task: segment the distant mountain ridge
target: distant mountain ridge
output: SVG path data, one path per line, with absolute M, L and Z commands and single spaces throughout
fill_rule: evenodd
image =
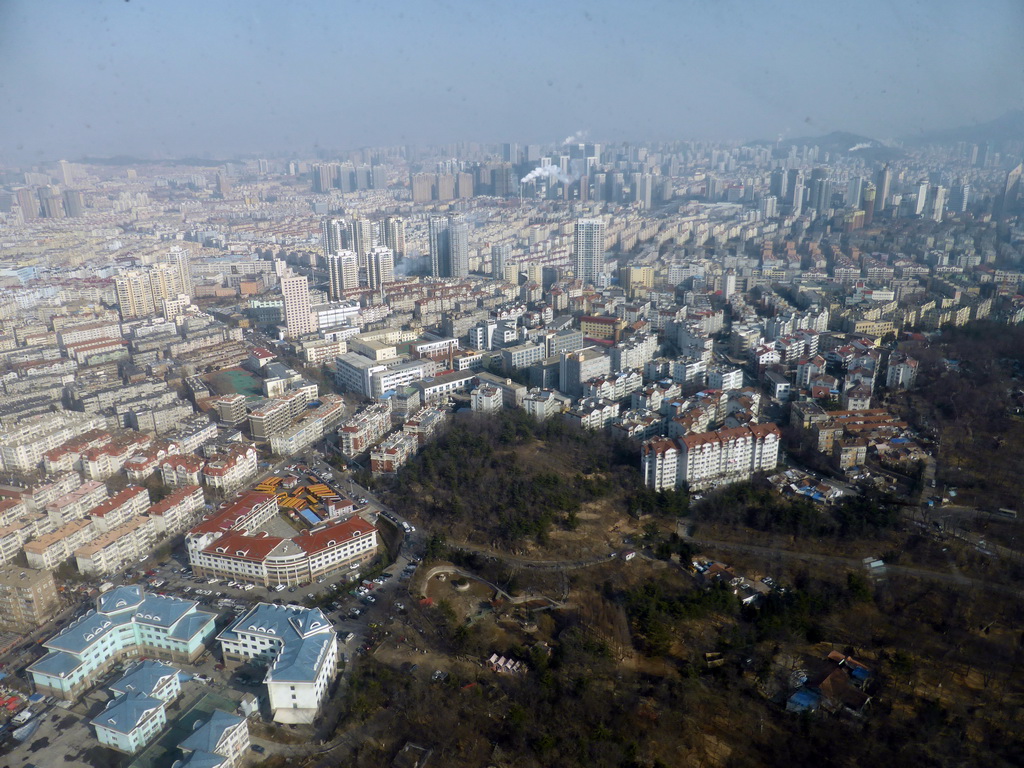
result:
M 905 142 L 917 144 L 924 143 L 967 141 L 972 142 L 991 142 L 996 143 L 1015 140 L 1024 140 L 1024 109 L 1016 109 L 1007 112 L 989 121 L 952 128 L 927 131 L 904 137 Z

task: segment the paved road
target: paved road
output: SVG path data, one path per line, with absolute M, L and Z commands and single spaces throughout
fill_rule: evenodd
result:
M 778 548 L 730 542 L 724 542 L 686 537 L 689 541 L 703 548 L 735 551 L 758 555 L 769 558 L 779 558 L 827 564 L 855 570 L 864 570 L 863 562 L 858 559 L 793 551 Z M 940 572 L 911 566 L 885 565 L 885 575 L 896 574 L 963 587 L 984 589 L 1018 597 L 1024 597 L 1024 590 L 993 583 L 987 580 L 973 579 L 956 573 Z
M 1020 550 L 993 542 L 988 542 L 984 535 L 960 527 L 953 521 L 957 519 L 966 520 L 989 520 L 1008 522 L 1009 518 L 974 508 L 960 505 L 944 505 L 937 507 L 925 507 L 921 508 L 903 507 L 904 516 L 914 522 L 925 521 L 936 524 L 928 529 L 930 533 L 937 534 L 939 529 L 934 526 L 941 522 L 941 530 L 965 542 L 984 554 L 1020 560 L 1024 555 Z

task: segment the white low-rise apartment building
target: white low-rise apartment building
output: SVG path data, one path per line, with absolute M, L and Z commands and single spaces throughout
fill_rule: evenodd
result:
M 62 411 L 57 413 L 43 414 L 25 419 L 14 428 L 4 431 L 0 436 L 0 469 L 12 472 L 29 473 L 37 468 L 46 452 L 61 445 L 70 439 L 91 430 L 105 427 L 106 419 L 101 415 Z
M 54 532 L 54 524 L 47 516 L 35 514 L 29 514 L 0 529 L 0 563 L 12 562 L 22 551 L 23 546 L 30 541 Z
M 333 340 L 323 339 L 302 343 L 302 350 L 306 363 L 310 365 L 321 365 L 334 359 L 348 352 L 348 345 L 346 339 L 339 339 Z
M 534 389 L 529 391 L 522 402 L 525 411 L 538 420 L 543 421 L 563 411 L 566 406 L 566 398 L 552 389 Z
M 154 521 L 155 531 L 158 536 L 172 536 L 185 530 L 195 523 L 197 517 L 204 507 L 204 495 L 201 487 L 197 485 L 188 485 L 177 489 L 161 501 L 151 506 L 146 514 Z
M 593 378 L 583 383 L 583 397 L 596 398 L 618 401 L 630 396 L 643 387 L 643 378 L 641 370 L 627 370 Z
M 321 397 L 321 405 L 312 411 L 305 412 L 298 421 L 270 438 L 271 451 L 280 456 L 289 456 L 302 451 L 322 438 L 331 429 L 341 421 L 344 415 L 344 401 L 340 396 L 327 394 Z
M 181 487 L 187 485 L 194 485 L 201 482 L 204 462 L 200 457 L 190 454 L 173 454 L 165 457 L 159 466 L 163 483 L 170 487 Z
M 164 727 L 167 722 L 165 704 L 162 700 L 137 692 L 131 692 L 108 701 L 104 710 L 94 717 L 91 722 L 95 730 L 97 741 L 104 746 L 129 755 L 135 754 L 148 744 Z
M 777 465 L 781 434 L 776 424 L 766 423 L 687 435 L 675 439 L 667 438 L 652 439 L 644 444 L 641 457 L 641 462 L 645 485 L 655 490 L 675 489 L 686 483 L 691 490 L 701 490 L 711 486 L 747 480 L 756 472 L 773 470 Z M 671 468 L 674 463 L 676 470 L 674 483 L 671 483 Z
M 117 572 L 139 559 L 149 555 L 156 543 L 156 527 L 152 518 L 144 515 L 130 519 L 126 522 L 103 533 L 87 544 L 76 549 L 73 554 L 79 571 L 83 574 L 105 577 Z
M 420 409 L 405 421 L 402 428 L 403 432 L 415 436 L 419 446 L 423 446 L 437 434 L 447 421 L 449 414 L 445 409 L 428 406 Z
M 144 660 L 131 665 L 123 676 L 108 689 L 116 696 L 108 702 L 106 708 L 91 720 L 100 743 L 126 754 L 134 754 L 151 741 L 163 728 L 166 723 L 166 705 L 174 701 L 181 693 L 179 671 L 175 668 L 158 661 Z
M 275 721 L 282 723 L 312 723 L 337 672 L 337 637 L 329 619 L 319 610 L 292 605 L 281 606 L 260 602 L 219 635 L 225 664 L 231 669 L 248 662 L 267 665 L 267 672 L 264 681 L 267 687 L 269 702 Z
M 140 515 L 148 509 L 150 504 L 150 498 L 148 489 L 138 486 L 129 486 L 118 493 L 89 510 L 86 515 L 93 523 L 97 533 L 104 533 L 125 524 Z
M 209 458 L 203 469 L 203 480 L 208 487 L 219 490 L 226 494 L 244 486 L 247 482 L 256 476 L 258 469 L 258 457 L 254 444 L 237 444 L 218 454 Z
M 187 738 L 177 745 L 188 757 L 180 768 L 238 768 L 243 765 L 250 749 L 250 739 L 247 719 L 221 710 L 214 710 L 207 721 L 197 726 Z
M 75 550 L 93 540 L 98 535 L 92 520 L 81 519 L 72 521 L 52 532 L 25 543 L 24 550 L 29 566 L 38 569 L 54 569 L 71 557 Z
M 83 484 L 77 472 L 69 471 L 54 477 L 48 476 L 44 482 L 29 489 L 22 493 L 22 499 L 32 511 L 41 512 L 48 503 L 74 490 Z
M 80 459 L 81 469 L 85 477 L 94 480 L 105 480 L 120 471 L 126 461 L 138 452 L 148 447 L 152 442 L 152 437 L 139 433 L 131 433 L 110 441 L 106 444 L 88 449 L 82 452 Z
M 471 409 L 475 412 L 489 414 L 499 412 L 503 407 L 503 393 L 495 387 L 483 385 L 475 388 L 471 394 Z
M 371 405 L 358 412 L 342 423 L 338 429 L 339 443 L 339 448 L 342 454 L 350 457 L 355 456 L 369 448 L 382 438 L 391 428 L 391 408 L 390 401 Z
M 618 403 L 603 399 L 586 397 L 581 399 L 563 415 L 566 420 L 583 428 L 593 430 L 602 429 L 610 426 L 618 416 L 620 409 Z
M 107 498 L 107 490 L 105 484 L 99 481 L 87 480 L 76 488 L 45 504 L 45 511 L 54 523 L 59 525 L 83 518 L 88 512 Z
M 419 447 L 419 443 L 415 435 L 404 432 L 396 432 L 385 438 L 382 442 L 372 449 L 370 454 L 371 470 L 374 474 L 394 474 L 416 453 Z
M 643 444 L 641 457 L 643 477 L 645 486 L 655 491 L 674 490 L 677 486 L 677 469 L 679 454 L 679 448 L 677 442 L 673 439 L 661 437 L 648 440 Z

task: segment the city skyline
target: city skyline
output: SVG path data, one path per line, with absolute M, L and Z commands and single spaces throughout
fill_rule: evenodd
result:
M 1024 23 L 1024 7 L 1002 0 L 964 6 L 945 1 L 915 10 L 876 0 L 856 5 L 796 3 L 781 8 L 732 3 L 644 3 L 625 9 L 607 2 L 547 6 L 531 3 L 480 8 L 469 4 L 396 4 L 384 10 L 313 3 L 299 10 L 262 2 L 218 6 L 140 2 L 92 5 L 8 3 L 0 11 L 0 46 L 6 108 L 0 122 L 5 147 L 0 160 L 7 163 L 122 154 L 157 157 L 344 150 L 361 146 L 458 141 L 518 141 L 551 144 L 582 132 L 597 141 L 688 138 L 757 139 L 820 135 L 839 129 L 883 139 L 987 121 L 1024 104 L 1024 56 L 1014 36 Z M 370 105 L 370 109 L 349 110 L 352 102 Z

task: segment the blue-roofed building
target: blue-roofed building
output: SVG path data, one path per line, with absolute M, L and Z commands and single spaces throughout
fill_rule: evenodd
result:
M 147 659 L 131 665 L 120 679 L 109 687 L 112 692 L 119 695 L 138 692 L 169 703 L 176 699 L 181 692 L 181 688 L 178 669 L 162 662 Z
M 176 761 L 171 768 L 228 768 L 230 764 L 227 758 L 223 756 L 198 750 L 190 753 L 184 760 Z
M 178 745 L 180 749 L 188 754 L 180 768 L 235 768 L 243 763 L 250 745 L 250 741 L 247 721 L 242 717 L 219 710 L 214 710 L 207 722 L 197 722 L 194 731 Z
M 792 694 L 787 701 L 786 710 L 789 712 L 815 712 L 821 705 L 821 695 L 805 688 L 801 688 Z
M 313 526 L 317 525 L 322 522 L 320 518 L 316 516 L 311 509 L 307 508 L 302 510 L 298 514 L 307 522 Z
M 128 754 L 133 754 L 146 745 L 163 727 L 167 723 L 163 700 L 137 692 L 129 692 L 109 701 L 105 709 L 90 722 L 96 729 L 97 740 L 102 744 L 118 751 Z
M 217 636 L 221 642 L 225 664 L 231 669 L 248 662 L 268 667 L 264 682 L 267 686 L 269 701 L 275 721 L 282 723 L 312 723 L 336 674 L 338 653 L 336 633 L 327 617 L 319 610 L 294 605 L 282 606 L 266 603 L 259 603 Z
M 205 650 L 215 628 L 215 614 L 198 610 L 196 602 L 178 598 L 147 594 L 140 586 L 119 586 L 97 597 L 96 609 L 75 620 L 43 645 L 50 652 L 28 668 L 37 689 L 45 694 L 68 700 L 74 700 L 115 664 L 125 659 L 143 656 L 160 660 L 193 663 Z

